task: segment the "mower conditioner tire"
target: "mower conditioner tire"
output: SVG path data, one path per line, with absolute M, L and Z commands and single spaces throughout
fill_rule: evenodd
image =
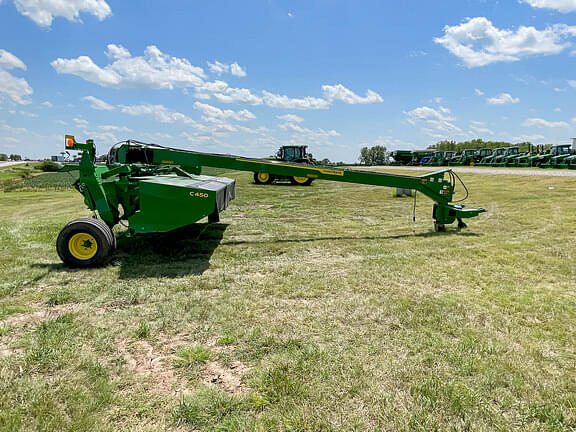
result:
M 101 220 L 89 218 L 81 218 L 68 223 L 59 233 L 56 244 L 58 254 L 65 265 L 72 267 L 78 267 L 82 268 L 102 266 L 108 262 L 116 246 L 116 240 L 114 235 L 110 228 Z
M 274 179 L 274 175 L 268 173 L 256 172 L 255 172 L 253 177 L 256 184 L 269 184 L 273 183 Z
M 290 180 L 293 185 L 308 186 L 312 183 L 313 179 L 311 178 L 303 177 L 293 176 L 289 178 L 291 179 Z

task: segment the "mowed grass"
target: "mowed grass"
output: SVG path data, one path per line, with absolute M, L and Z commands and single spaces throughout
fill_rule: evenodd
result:
M 77 191 L 0 192 L 0 430 L 43 430 L 360 431 L 467 430 L 568 431 L 576 429 L 575 309 L 576 183 L 572 178 L 462 175 L 471 191 L 470 206 L 485 206 L 489 212 L 469 221 L 469 230 L 433 233 L 430 201 L 418 194 L 417 223 L 412 223 L 412 198 L 393 198 L 392 189 L 317 181 L 310 187 L 254 186 L 249 173 L 229 173 L 237 181 L 237 197 L 216 226 L 201 225 L 172 234 L 129 238 L 119 229 L 119 248 L 110 267 L 73 271 L 62 266 L 55 251 L 55 239 L 63 224 L 88 214 Z

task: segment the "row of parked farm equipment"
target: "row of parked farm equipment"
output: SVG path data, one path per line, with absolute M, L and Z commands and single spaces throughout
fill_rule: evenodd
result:
M 572 139 L 574 144 L 554 145 L 547 149 L 542 146 L 531 146 L 527 151 L 521 152 L 518 147 L 499 148 L 492 150 L 487 148 L 473 149 L 466 149 L 460 152 L 438 150 L 422 151 L 395 151 L 391 155 L 395 165 L 451 166 L 472 166 L 511 167 L 530 167 L 576 169 L 576 139 Z

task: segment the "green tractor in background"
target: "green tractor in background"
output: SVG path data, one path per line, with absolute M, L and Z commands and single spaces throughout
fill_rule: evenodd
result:
M 312 154 L 307 153 L 307 146 L 304 145 L 300 146 L 282 146 L 278 151 L 274 159 L 280 161 L 312 165 L 314 164 Z M 281 182 L 288 181 L 294 185 L 307 186 L 311 184 L 313 180 L 312 178 L 295 176 L 284 176 L 276 175 L 265 172 L 254 172 L 254 182 L 257 184 L 271 184 L 275 182 Z
M 412 158 L 408 165 L 418 166 L 424 164 L 422 163 L 426 161 L 433 156 L 434 152 L 435 151 L 431 150 L 425 149 L 427 150 L 416 150 L 412 151 Z
M 475 165 L 481 162 L 483 159 L 492 155 L 492 150 L 488 148 L 481 148 L 476 150 L 474 158 L 474 163 Z
M 508 166 L 512 162 L 514 158 L 518 157 L 520 155 L 518 147 L 510 147 L 505 149 L 504 153 L 494 158 L 490 166 Z
M 430 166 L 444 166 L 448 165 L 448 161 L 454 157 L 455 153 L 456 152 L 450 151 L 437 150 L 423 165 Z
M 518 148 L 497 148 L 489 155 L 483 158 L 478 165 L 483 166 L 505 166 L 505 158 L 509 156 L 518 156 Z M 514 155 L 512 149 L 516 149 L 516 153 Z
M 540 164 L 541 168 L 566 168 L 570 167 L 571 163 L 571 157 L 576 154 L 569 144 L 567 145 L 560 145 L 552 146 L 549 153 L 544 155 Z
M 469 166 L 475 164 L 475 160 L 476 150 L 474 149 L 465 149 L 454 157 L 449 163 L 450 166 Z

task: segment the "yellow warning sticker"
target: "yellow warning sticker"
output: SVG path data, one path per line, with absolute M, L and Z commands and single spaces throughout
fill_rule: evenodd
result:
M 325 175 L 344 176 L 344 170 L 331 169 L 319 168 L 314 167 L 293 165 L 274 162 L 269 162 L 265 161 L 257 160 L 244 159 L 238 158 L 237 161 L 255 163 L 268 165 L 273 166 L 278 166 L 309 170 L 317 171 Z M 308 177 L 311 177 L 311 174 L 307 174 Z

